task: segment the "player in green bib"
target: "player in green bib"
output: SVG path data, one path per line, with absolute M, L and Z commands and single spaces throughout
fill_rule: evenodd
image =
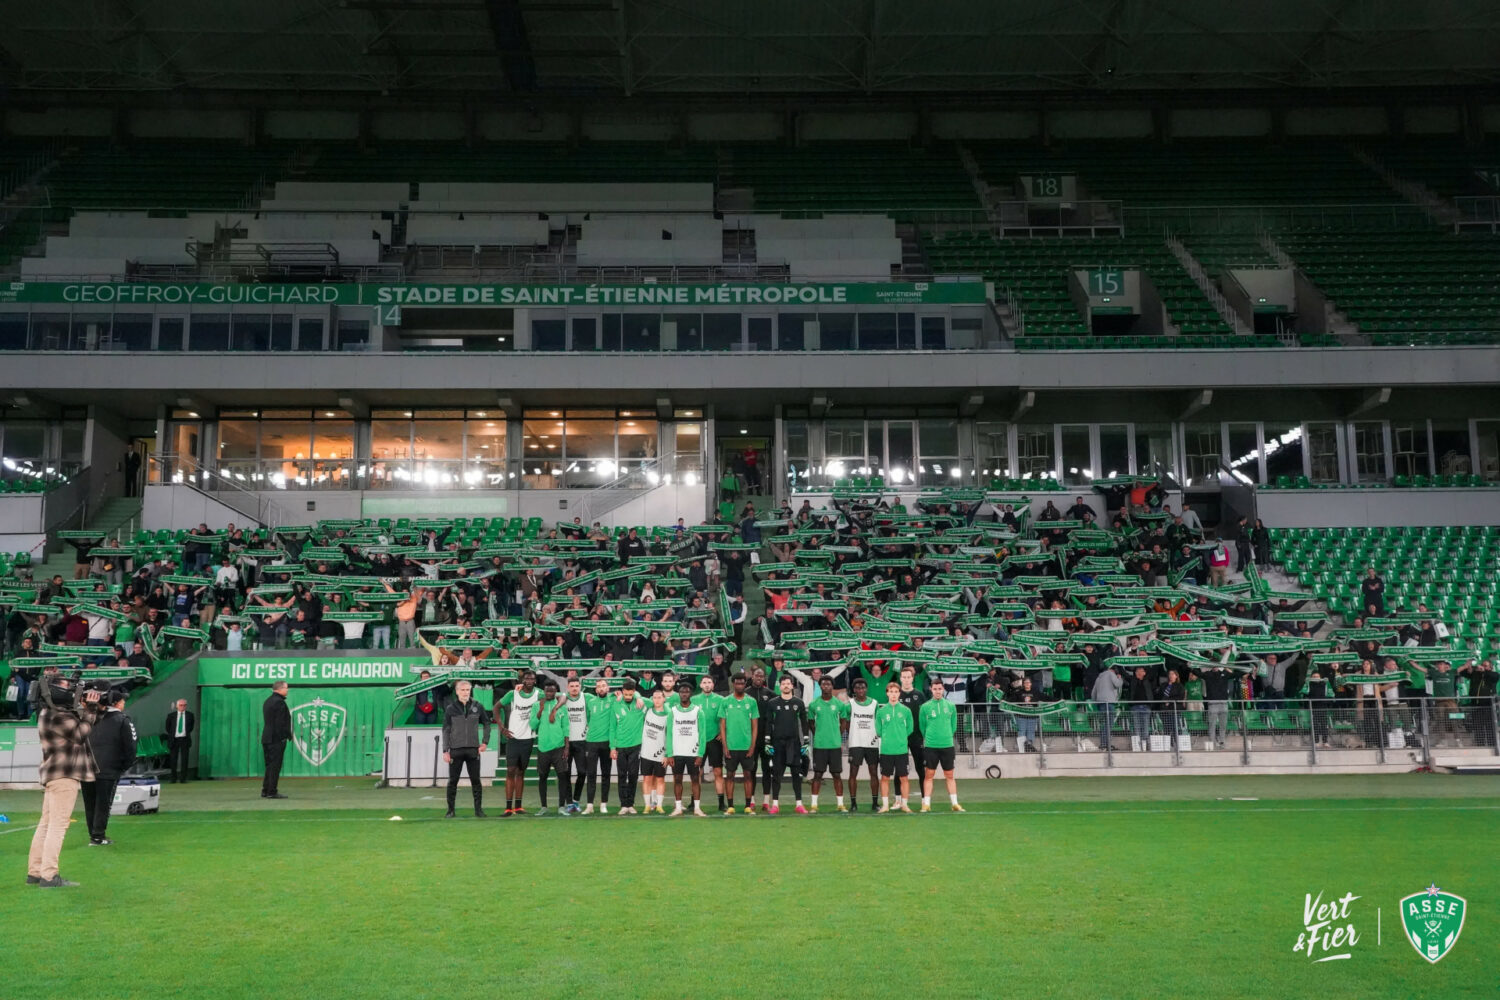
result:
M 753 755 L 759 744 L 759 703 L 746 689 L 746 679 L 743 673 L 737 673 L 732 681 L 732 693 L 722 700 L 719 716 L 720 737 L 725 753 L 725 768 L 724 779 L 728 802 L 725 814 L 735 814 L 733 784 L 736 770 L 742 771 L 743 776 L 747 814 L 753 815 L 754 770 Z
M 704 750 L 704 762 L 711 770 L 721 812 L 726 808 L 723 771 L 724 749 L 720 736 L 719 718 L 724 697 L 715 693 L 713 678 L 706 674 L 700 680 L 700 693 L 692 697 L 692 703 L 698 706 L 702 713 L 702 729 L 709 737 Z
M 611 764 L 610 741 L 614 706 L 619 701 L 610 692 L 608 680 L 601 676 L 596 680 L 594 693 L 585 695 L 586 715 L 587 719 L 584 744 L 587 803 L 582 812 L 587 815 L 595 811 L 596 789 L 602 788 L 602 799 L 599 809 L 601 814 L 608 815 L 608 806 Z
M 536 735 L 537 761 L 537 778 L 540 803 L 538 815 L 545 814 L 547 807 L 547 790 L 549 773 L 555 771 L 557 776 L 560 811 L 567 812 L 571 801 L 567 767 L 569 716 L 565 701 L 560 698 L 556 681 L 548 679 L 543 686 L 543 695 L 532 709 L 530 722 L 532 730 Z
M 610 758 L 617 762 L 617 781 L 621 815 L 635 815 L 637 811 L 634 806 L 645 720 L 643 702 L 638 698 L 634 679 L 627 677 L 623 682 L 619 699 L 612 707 L 610 746 Z
M 812 751 L 811 812 L 818 812 L 822 776 L 825 771 L 831 772 L 836 798 L 838 812 L 848 812 L 844 800 L 842 748 L 843 736 L 852 713 L 848 703 L 834 697 L 833 679 L 825 674 L 819 681 L 820 694 L 806 706 L 812 729 Z
M 876 811 L 883 814 L 890 811 L 890 787 L 893 776 L 898 779 L 897 807 L 901 812 L 911 813 L 906 800 L 909 793 L 909 783 L 907 772 L 908 741 L 914 730 L 911 711 L 901 701 L 902 688 L 900 683 L 893 680 L 887 684 L 887 703 L 880 706 L 876 713 L 876 734 L 879 742 L 881 770 L 881 805 Z
M 958 801 L 954 772 L 955 756 L 954 740 L 957 724 L 956 706 L 946 698 L 946 688 L 941 680 L 934 678 L 930 683 L 931 697 L 918 711 L 918 723 L 923 737 L 924 749 L 924 767 L 921 812 L 930 812 L 933 781 L 936 770 L 940 767 L 944 773 L 952 811 L 964 812 Z

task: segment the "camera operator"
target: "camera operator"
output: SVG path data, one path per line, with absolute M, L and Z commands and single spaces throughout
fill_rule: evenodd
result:
M 106 835 L 117 784 L 121 776 L 136 762 L 137 734 L 132 719 L 123 711 L 126 697 L 122 689 L 111 689 L 103 696 L 106 707 L 102 716 L 95 722 L 88 737 L 96 767 L 95 781 L 83 781 L 81 788 L 91 846 L 104 846 L 112 843 Z
M 42 691 L 38 730 L 43 757 L 39 770 L 39 782 L 45 787 L 41 815 L 29 852 L 27 882 L 45 888 L 73 887 L 78 884 L 61 878 L 58 869 L 59 857 L 81 782 L 93 782 L 96 776 L 94 763 L 88 740 L 93 725 L 100 713 L 100 693 L 93 690 L 84 692 L 82 701 L 75 706 L 74 679 L 58 674 Z

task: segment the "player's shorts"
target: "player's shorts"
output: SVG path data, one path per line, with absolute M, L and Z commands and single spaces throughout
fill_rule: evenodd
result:
M 754 769 L 753 764 L 754 754 L 752 750 L 727 750 L 725 769 L 727 773 L 732 774 L 741 771 L 748 775 L 753 774 Z
M 813 748 L 812 753 L 812 772 L 814 776 L 821 776 L 825 771 L 834 777 L 842 777 L 843 765 L 843 754 L 841 748 Z
M 706 765 L 712 768 L 722 768 L 724 761 L 724 751 L 721 741 L 716 738 L 707 742 L 704 759 Z
M 928 770 L 935 770 L 940 769 L 946 772 L 952 772 L 955 764 L 955 747 L 940 748 L 926 747 L 924 751 L 924 768 Z
M 506 751 L 506 759 L 508 765 L 525 769 L 530 763 L 535 743 L 535 739 L 525 739 L 513 738 L 508 741 Z
M 868 765 L 871 774 L 875 774 L 880 762 L 880 755 L 877 747 L 849 747 L 849 759 L 852 773 L 862 765 Z
M 640 762 L 640 775 L 643 777 L 665 777 L 665 765 L 663 761 L 654 761 L 642 758 Z
M 907 754 L 899 754 L 895 755 L 880 755 L 880 769 L 882 777 L 904 777 L 908 776 Z
M 671 758 L 673 774 L 679 776 L 686 774 L 696 778 L 700 774 L 696 756 L 679 756 L 675 755 Z

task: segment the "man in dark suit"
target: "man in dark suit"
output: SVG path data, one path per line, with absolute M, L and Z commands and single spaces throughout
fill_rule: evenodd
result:
M 195 715 L 187 709 L 188 702 L 184 699 L 179 699 L 174 708 L 166 718 L 163 730 L 163 734 L 168 750 L 168 760 L 171 783 L 186 783 L 188 779 L 188 769 L 189 751 L 196 722 Z
M 276 681 L 272 687 L 272 693 L 263 704 L 263 731 L 261 740 L 265 764 L 265 770 L 261 796 L 265 798 L 284 799 L 288 797 L 278 791 L 278 782 L 287 743 L 291 737 L 291 714 L 285 698 L 290 685 L 284 681 Z

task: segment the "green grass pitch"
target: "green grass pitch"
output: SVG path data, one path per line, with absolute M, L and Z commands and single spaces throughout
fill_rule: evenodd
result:
M 22 885 L 39 792 L 0 792 L 0 936 L 0 998 L 93 998 L 652 997 L 789 997 L 1420 998 L 1494 997 L 1499 970 L 1500 870 L 1494 851 L 1500 777 L 1368 776 L 1051 779 L 962 783 L 967 815 L 950 814 L 940 788 L 932 816 L 839 815 L 828 809 L 814 817 L 625 817 L 441 819 L 441 789 L 375 789 L 364 779 L 286 781 L 287 802 L 264 803 L 248 780 L 166 787 L 162 815 L 113 819 L 113 847 L 87 848 L 80 813 L 65 846 L 62 871 L 83 887 L 49 892 Z M 1429 966 L 1401 935 L 1397 900 L 1434 883 L 1469 900 L 1462 936 L 1442 962 Z M 1349 911 L 1359 937 L 1349 959 L 1317 963 L 1292 949 L 1303 927 L 1304 893 L 1357 896 Z

